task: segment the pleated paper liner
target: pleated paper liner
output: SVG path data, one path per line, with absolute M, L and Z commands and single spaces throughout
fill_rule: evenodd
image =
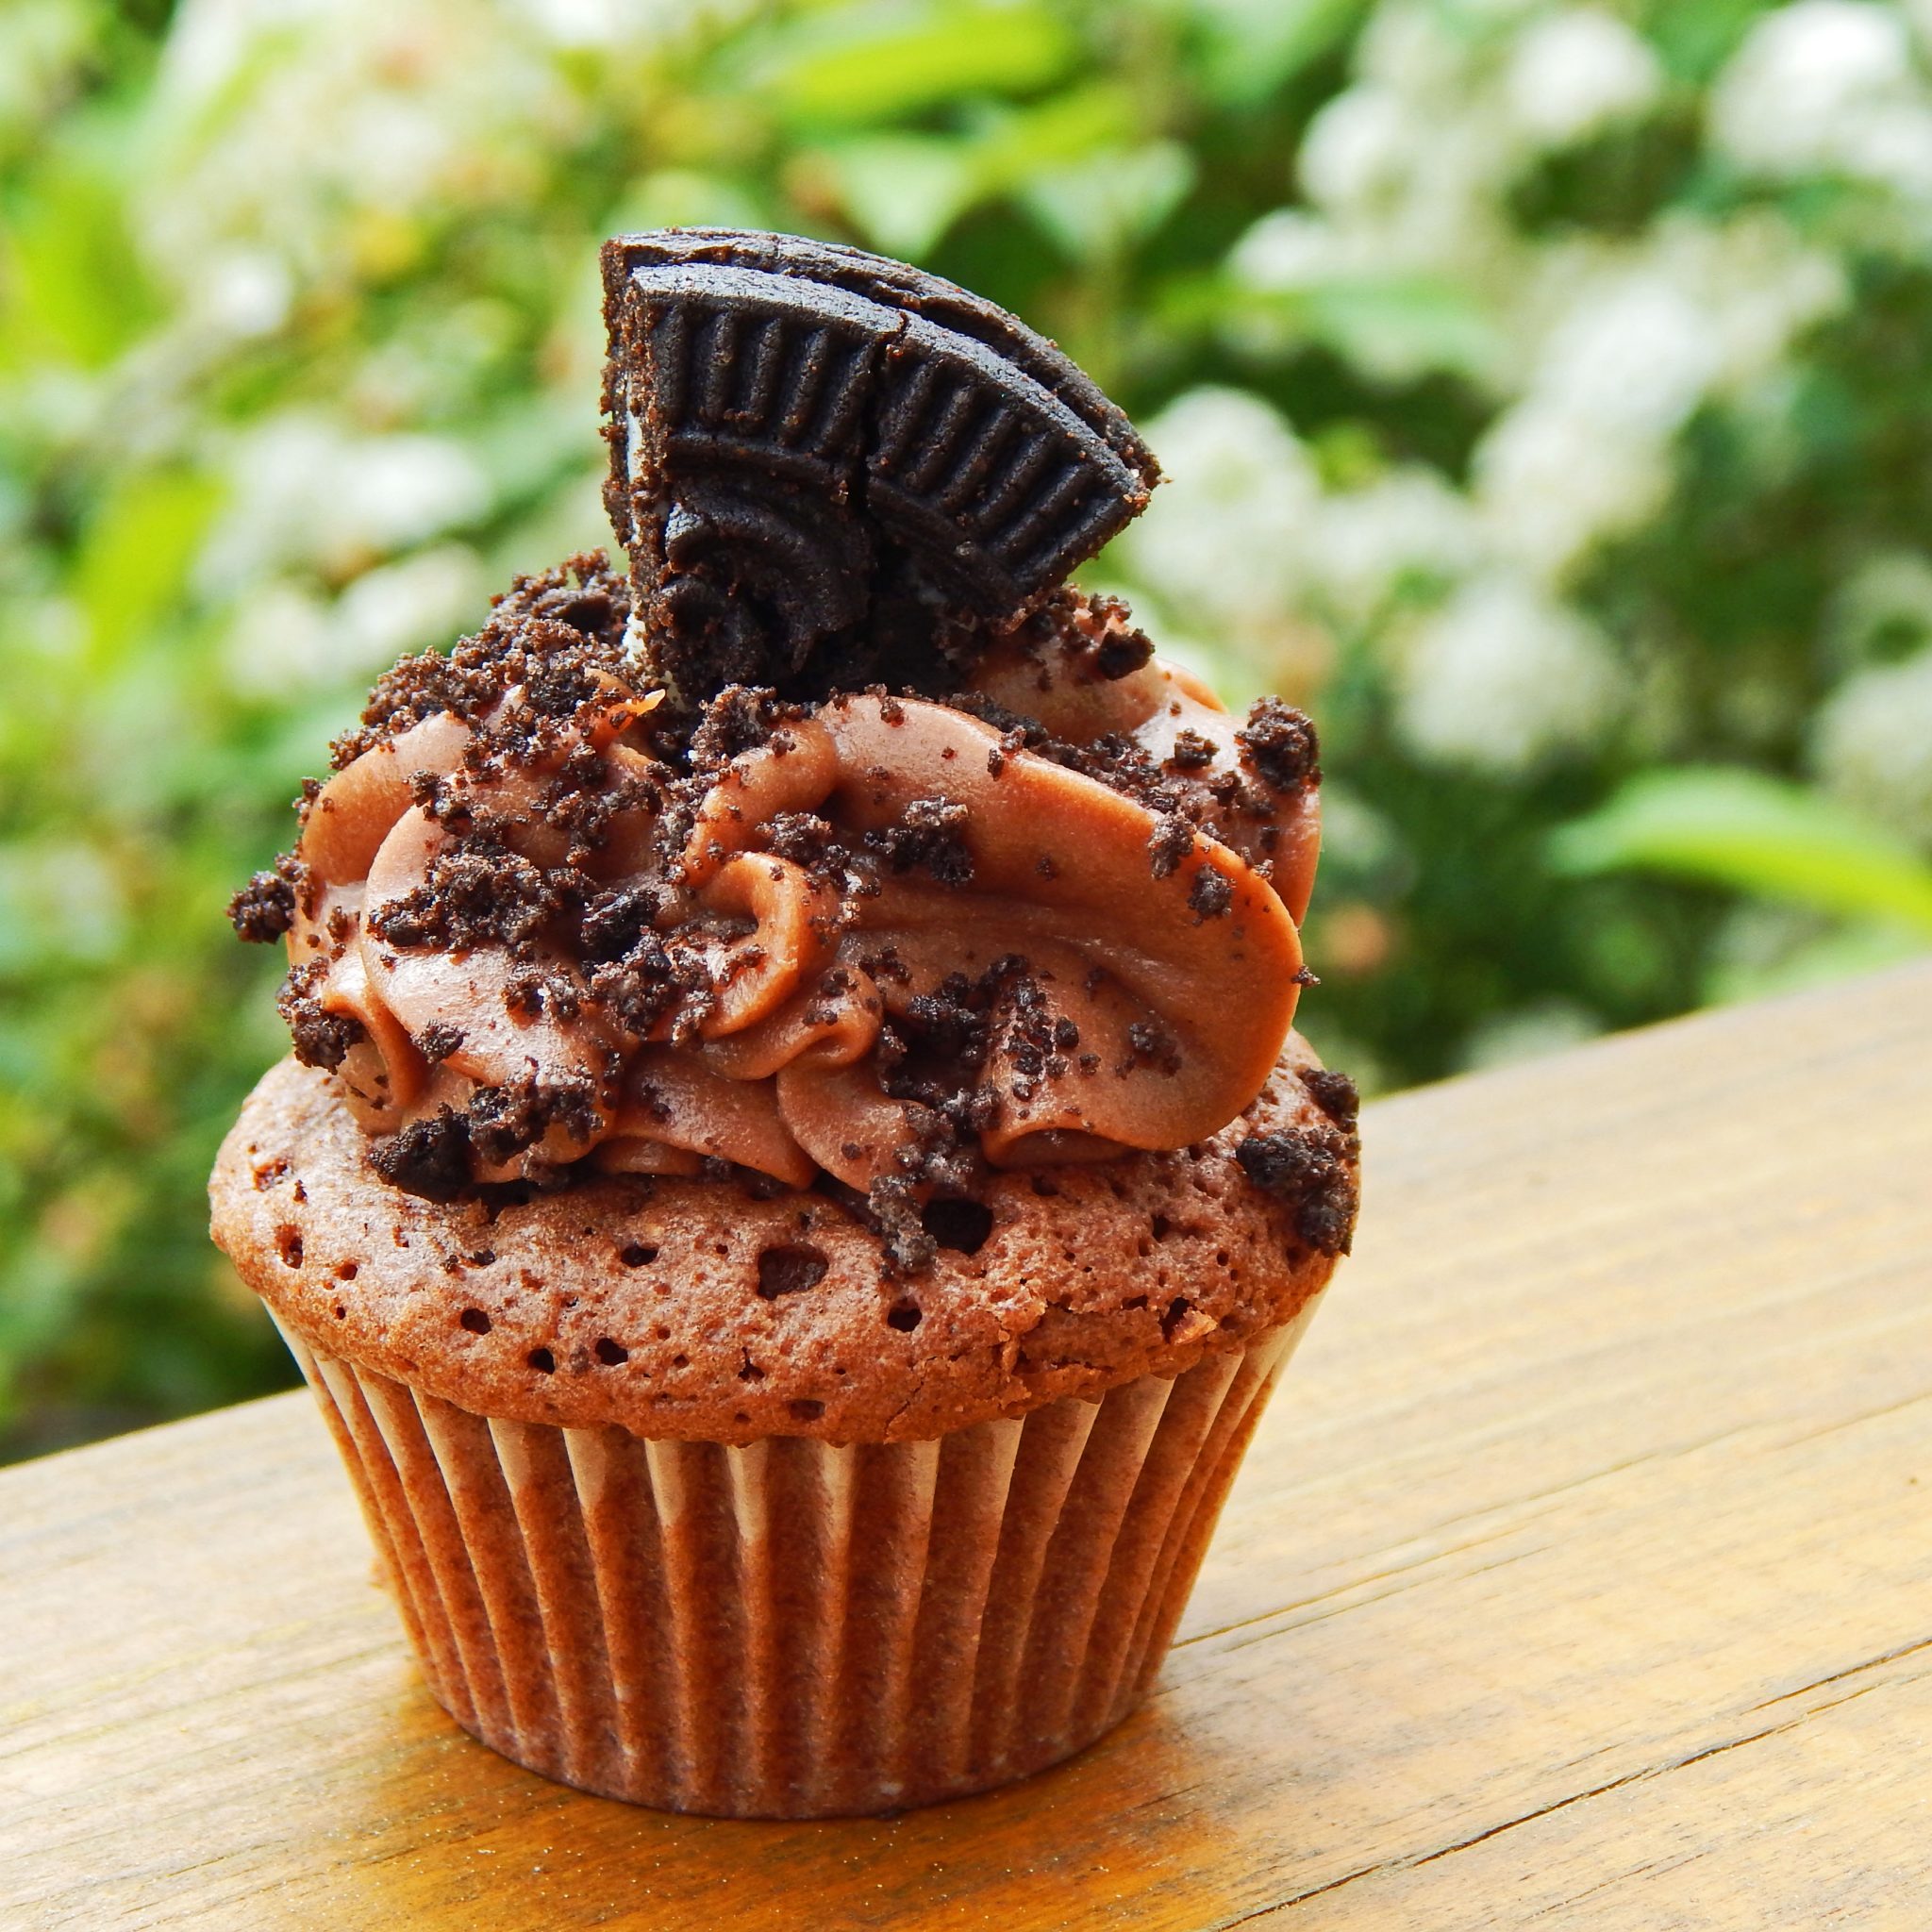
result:
M 1091 1403 L 1069 1399 L 925 1441 L 841 1446 L 785 1437 L 736 1447 L 487 1419 L 289 1339 L 347 1464 L 410 1638 L 436 1697 L 461 1725 L 517 1763 L 582 1789 L 663 1808 L 729 1816 L 801 1817 L 874 1813 L 980 1790 L 1056 1764 L 1101 1736 L 1137 1706 L 1160 1665 L 1240 1460 L 1277 1374 L 1313 1311 L 1313 1303 L 1240 1355 L 1211 1356 L 1174 1379 L 1142 1376 Z

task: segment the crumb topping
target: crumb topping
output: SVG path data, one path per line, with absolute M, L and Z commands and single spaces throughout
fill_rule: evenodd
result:
M 1358 1204 L 1356 1167 L 1360 1146 L 1355 1136 L 1333 1127 L 1300 1127 L 1249 1137 L 1236 1150 L 1236 1159 L 1253 1183 L 1291 1208 L 1299 1237 L 1317 1253 L 1336 1257 L 1349 1252 Z
M 480 631 L 449 653 L 405 659 L 377 681 L 359 726 L 334 746 L 335 778 L 304 795 L 302 844 L 237 894 L 232 916 L 243 938 L 286 941 L 293 962 L 279 1003 L 302 1061 L 335 1074 L 386 1181 L 430 1197 L 508 1184 L 558 1186 L 575 1169 L 741 1175 L 760 1190 L 827 1186 L 878 1235 L 887 1274 L 901 1278 L 930 1265 L 934 1202 L 963 1225 L 988 1178 L 1033 1134 L 1061 1135 L 1083 1153 L 1146 1143 L 1136 1112 L 1174 1116 L 1173 1145 L 1192 1143 L 1241 1110 L 1240 1090 L 1215 1102 L 1216 1059 L 1240 1041 L 1263 1073 L 1286 1026 L 1301 961 L 1261 850 L 1313 779 L 1314 736 L 1298 712 L 1258 705 L 1240 730 L 1174 730 L 1141 696 L 1158 664 L 1121 602 L 1059 591 L 1003 634 L 1041 693 L 1080 692 L 1095 728 L 1053 728 L 1016 707 L 1032 686 L 925 693 L 878 685 L 820 702 L 735 684 L 677 713 L 659 709 L 625 641 L 627 589 L 597 555 L 517 582 Z M 1219 1011 L 1223 963 L 1287 945 L 1260 1009 L 1252 996 Z M 1320 1193 L 1280 1153 L 1241 1156 L 1257 1184 Z M 1105 815 L 1083 831 L 1080 784 L 1125 803 L 1130 847 Z M 1242 952 L 1206 936 L 1245 904 Z M 1122 979 L 1114 962 L 1140 953 L 1167 964 Z M 983 937 L 1005 929 L 1022 943 L 975 952 Z M 1095 918 L 1122 923 L 1097 952 Z M 1341 1089 L 1313 1096 L 1334 1120 Z

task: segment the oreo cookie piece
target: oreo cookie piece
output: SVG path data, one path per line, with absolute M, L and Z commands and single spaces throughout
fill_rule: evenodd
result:
M 631 556 L 634 618 L 650 668 L 686 709 L 730 681 L 772 685 L 789 696 L 819 697 L 875 681 L 925 690 L 954 682 L 984 625 L 1008 620 L 1046 596 L 1143 508 L 1159 471 L 1124 416 L 1067 358 L 1004 310 L 938 277 L 858 250 L 785 236 L 724 230 L 675 230 L 612 240 L 603 252 L 610 351 L 605 396 L 611 463 L 606 497 L 614 529 Z

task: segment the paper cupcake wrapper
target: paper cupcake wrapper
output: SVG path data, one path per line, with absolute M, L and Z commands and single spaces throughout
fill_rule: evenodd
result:
M 640 1439 L 613 1426 L 575 1429 L 482 1417 L 311 1347 L 284 1329 L 347 1465 L 409 1637 L 436 1697 L 463 1727 L 519 1764 L 585 1790 L 664 1808 L 721 1815 L 791 1817 L 874 1813 L 986 1789 L 1058 1763 L 1106 1732 L 1140 1702 L 1165 1655 L 1228 1489 L 1278 1371 L 1312 1312 L 1312 1304 L 1241 1355 L 1213 1356 L 1171 1381 L 1149 1374 L 1089 1403 L 1071 1399 L 924 1441 L 837 1446 L 804 1438 L 770 1438 L 746 1446 Z

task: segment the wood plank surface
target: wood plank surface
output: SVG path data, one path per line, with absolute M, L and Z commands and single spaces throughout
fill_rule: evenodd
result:
M 12 1928 L 461 1928 L 1142 1925 L 1146 1926 L 1789 1928 L 1932 1925 L 1932 969 L 1924 966 L 1778 1004 L 1731 1010 L 1384 1103 L 1368 1112 L 1365 1232 L 1263 1425 L 1156 1697 L 1130 1724 L 1073 1764 L 1005 1792 L 890 1821 L 758 1825 L 677 1819 L 578 1795 L 519 1771 L 457 1732 L 417 1683 L 325 1436 L 305 1395 L 278 1398 L 0 1474 L 0 1925 Z

